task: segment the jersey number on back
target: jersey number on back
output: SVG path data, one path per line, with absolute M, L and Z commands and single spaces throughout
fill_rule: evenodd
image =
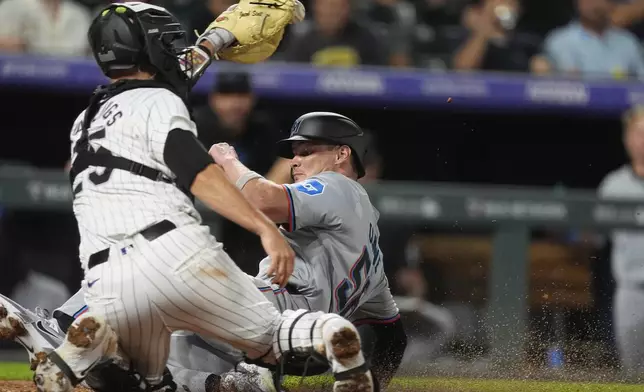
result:
M 376 272 L 381 261 L 381 255 L 379 245 L 379 237 L 374 227 L 370 224 L 369 239 L 372 257 L 368 251 L 367 246 L 364 247 L 361 257 L 352 267 L 349 273 L 349 279 L 345 278 L 335 290 L 335 296 L 338 314 L 344 317 L 350 316 L 356 309 L 359 305 L 361 297 L 367 290 L 371 284 L 370 277 L 370 272 Z
M 337 311 L 339 315 L 346 317 L 355 311 L 360 301 L 362 295 L 368 288 L 371 282 L 368 278 L 372 263 L 366 247 L 365 247 L 359 260 L 352 267 L 349 274 L 349 279 L 345 278 L 335 290 L 335 294 L 337 306 Z
M 88 177 L 91 182 L 95 185 L 99 185 L 104 183 L 108 181 L 110 177 L 113 170 L 112 168 L 105 168 L 102 174 L 98 174 L 96 170 L 91 172 Z M 103 126 L 98 132 L 93 133 L 89 136 L 89 140 L 96 140 L 105 138 L 106 134 L 105 128 Z

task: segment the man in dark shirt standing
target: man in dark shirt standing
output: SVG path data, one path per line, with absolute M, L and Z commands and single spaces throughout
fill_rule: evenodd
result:
M 287 160 L 278 157 L 273 148 L 283 136 L 276 125 L 269 116 L 254 109 L 255 99 L 252 89 L 251 77 L 248 73 L 237 71 L 223 71 L 217 74 L 214 88 L 208 98 L 208 104 L 195 110 L 194 116 L 200 142 L 207 148 L 217 143 L 224 142 L 234 146 L 242 162 L 267 178 L 278 183 L 291 183 L 290 168 Z M 223 244 L 226 244 L 226 250 L 245 272 L 254 275 L 258 268 L 257 263 L 265 256 L 258 237 L 225 219 L 221 227 Z
M 378 39 L 372 30 L 368 25 L 359 23 L 352 17 L 351 5 L 349 0 L 313 0 L 313 20 L 294 25 L 290 32 L 290 37 L 287 43 L 282 57 L 286 62 L 304 62 L 319 66 L 332 66 L 351 67 L 363 65 L 387 65 L 389 62 L 385 39 Z

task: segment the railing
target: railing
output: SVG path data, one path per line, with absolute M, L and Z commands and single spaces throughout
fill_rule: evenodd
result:
M 491 270 L 488 282 L 488 299 L 486 323 L 493 352 L 501 359 L 513 359 L 522 352 L 526 336 L 528 284 L 528 261 L 527 254 L 531 228 L 540 227 L 589 229 L 606 232 L 616 228 L 640 230 L 644 227 L 644 203 L 617 202 L 598 200 L 592 191 L 569 191 L 565 193 L 542 189 L 501 186 L 490 187 L 441 185 L 428 183 L 410 183 L 385 182 L 367 187 L 375 206 L 379 209 L 384 225 L 388 221 L 401 221 L 409 224 L 454 225 L 486 227 L 494 231 L 494 247 Z M 0 170 L 0 204 L 12 209 L 25 209 L 70 210 L 72 197 L 67 178 L 63 173 L 56 171 L 32 171 Z M 216 215 L 201 208 L 206 219 L 216 219 Z
M 260 97 L 278 99 L 318 100 L 375 107 L 436 108 L 443 110 L 461 108 L 491 111 L 495 110 L 527 112 L 559 112 L 592 115 L 599 114 L 618 115 L 632 104 L 644 104 L 644 83 L 635 80 L 625 81 L 606 80 L 598 81 L 565 79 L 561 77 L 537 77 L 519 74 L 464 72 L 437 73 L 424 70 L 411 70 L 403 71 L 380 68 L 333 69 L 280 63 L 266 63 L 247 67 L 253 75 L 253 87 Z M 0 87 L 32 87 L 41 90 L 51 89 L 58 94 L 80 93 L 90 94 L 96 86 L 108 82 L 92 60 L 44 57 L 25 55 L 6 55 L 0 55 Z M 210 91 L 217 68 L 222 67 L 221 63 L 214 63 L 195 87 L 194 92 L 198 94 L 206 94 Z

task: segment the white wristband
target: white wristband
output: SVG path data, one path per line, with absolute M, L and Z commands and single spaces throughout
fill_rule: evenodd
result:
M 235 41 L 235 38 L 233 34 L 226 30 L 221 28 L 215 28 L 206 32 L 199 37 L 197 41 L 197 45 L 201 43 L 204 40 L 206 40 L 213 45 L 215 54 L 219 51 L 227 47 Z
M 240 177 L 236 182 L 236 187 L 240 190 L 242 190 L 245 185 L 250 181 L 257 178 L 263 178 L 262 176 L 257 173 L 253 171 L 249 171 L 240 176 Z

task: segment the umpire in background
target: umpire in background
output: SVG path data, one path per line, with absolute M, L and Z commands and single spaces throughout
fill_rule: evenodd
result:
M 612 234 L 611 266 L 616 285 L 613 307 L 613 324 L 620 362 L 624 369 L 631 375 L 639 377 L 644 375 L 644 232 L 638 231 L 615 230 Z M 644 107 L 635 107 L 624 115 L 623 143 L 630 162 L 611 172 L 603 179 L 598 190 L 599 197 L 606 199 L 640 201 L 644 200 Z
M 289 161 L 278 157 L 276 151 L 277 141 L 283 138 L 278 127 L 270 116 L 255 109 L 255 97 L 253 93 L 251 75 L 244 71 L 232 70 L 223 70 L 216 75 L 214 87 L 208 98 L 208 103 L 194 111 L 194 120 L 197 126 L 199 140 L 207 149 L 215 143 L 226 142 L 235 148 L 242 163 L 273 181 L 280 183 L 291 183 Z M 243 271 L 254 276 L 258 271 L 258 263 L 265 255 L 259 237 L 226 220 L 222 223 L 220 236 L 227 252 Z

